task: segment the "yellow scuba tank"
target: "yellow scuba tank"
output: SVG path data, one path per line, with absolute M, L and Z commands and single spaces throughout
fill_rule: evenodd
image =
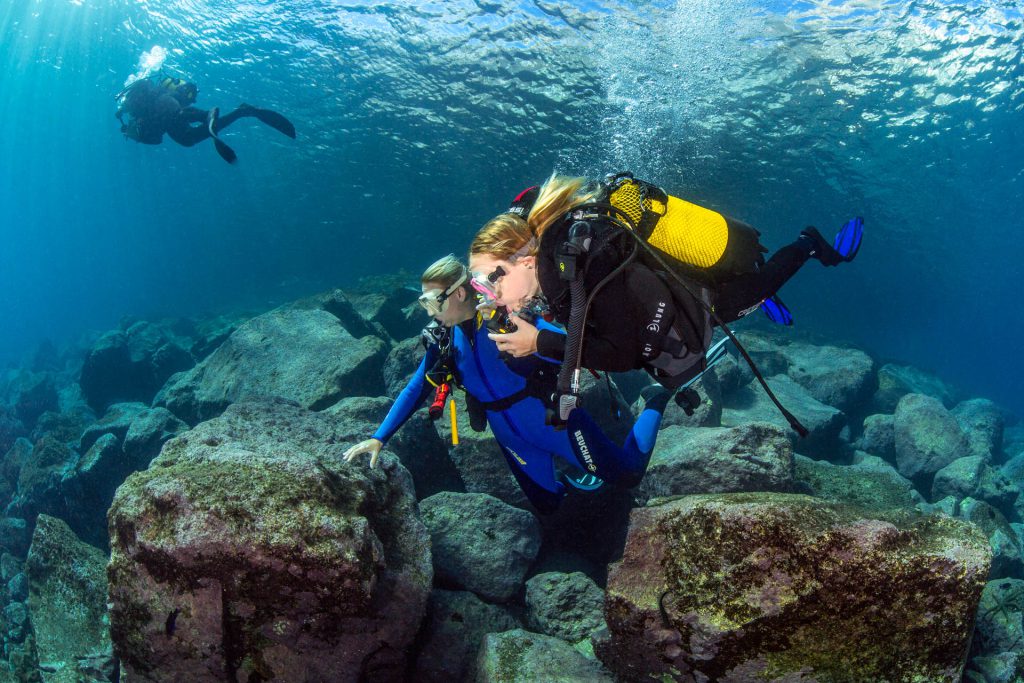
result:
M 759 242 L 759 233 L 752 227 L 711 210 L 670 195 L 654 185 L 635 179 L 629 172 L 607 176 L 605 181 L 607 202 L 628 218 L 627 226 L 649 244 L 671 260 L 690 276 L 707 283 L 726 280 L 731 276 L 756 271 L 764 261 L 762 254 L 767 251 Z

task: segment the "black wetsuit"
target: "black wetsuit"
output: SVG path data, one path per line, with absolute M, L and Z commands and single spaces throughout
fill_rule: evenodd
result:
M 125 91 L 121 107 L 116 114 L 122 122 L 122 133 L 140 143 L 156 145 L 161 143 L 165 133 L 179 145 L 190 147 L 214 136 L 211 132 L 211 111 L 200 109 L 176 97 L 175 93 L 154 83 L 147 78 L 134 83 Z M 213 134 L 218 133 L 240 118 L 253 117 L 273 127 L 289 137 L 295 138 L 295 127 L 283 116 L 273 111 L 242 104 L 230 113 L 213 117 L 212 122 Z M 234 161 L 235 153 L 218 139 L 217 150 L 228 162 Z M 123 114 L 130 115 L 130 121 L 124 125 Z
M 672 348 L 678 354 L 703 354 L 710 340 L 712 322 L 693 294 L 703 297 L 725 323 L 736 320 L 773 294 L 807 262 L 812 246 L 805 240 L 799 239 L 777 252 L 755 272 L 736 276 L 709 288 L 691 280 L 685 289 L 671 276 L 655 271 L 638 258 L 609 280 L 593 299 L 589 310 L 582 349 L 582 366 L 596 370 L 619 371 L 645 368 L 666 386 L 678 386 L 685 378 L 675 381 L 650 367 L 659 350 Z M 541 240 L 536 265 L 541 288 L 558 322 L 568 324 L 570 310 L 569 282 L 559 276 L 556 253 L 567 237 L 569 221 L 550 227 Z M 614 227 L 607 234 L 599 227 L 588 260 L 583 282 L 588 293 L 632 251 L 633 240 Z M 538 337 L 538 354 L 560 360 L 564 356 L 566 337 L 541 330 Z M 676 339 L 666 339 L 665 333 L 674 329 Z

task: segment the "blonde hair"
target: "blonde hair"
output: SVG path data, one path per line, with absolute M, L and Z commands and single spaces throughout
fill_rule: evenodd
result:
M 485 254 L 497 259 L 509 260 L 516 255 L 535 255 L 544 232 L 574 207 L 593 201 L 600 194 L 598 189 L 590 187 L 586 178 L 552 174 L 540 189 L 537 199 L 525 220 L 519 216 L 507 213 L 500 214 L 486 223 L 478 232 L 470 245 L 470 255 Z M 525 253 L 518 253 L 526 247 Z
M 444 289 L 448 288 L 461 278 L 466 273 L 465 267 L 452 253 L 432 263 L 421 275 L 421 283 L 437 283 L 442 285 Z

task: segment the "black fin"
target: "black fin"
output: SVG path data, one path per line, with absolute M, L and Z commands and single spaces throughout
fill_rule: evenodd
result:
M 233 164 L 237 159 L 236 153 L 226 144 L 219 139 L 215 137 L 214 140 L 215 147 L 218 153 L 224 160 L 230 164 Z
M 293 139 L 296 138 L 296 131 L 294 125 L 284 116 L 274 111 L 265 109 L 253 108 L 253 116 L 265 124 L 275 129 Z

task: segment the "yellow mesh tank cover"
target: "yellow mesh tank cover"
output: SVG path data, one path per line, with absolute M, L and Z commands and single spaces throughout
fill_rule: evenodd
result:
M 721 214 L 669 195 L 667 206 L 660 202 L 648 199 L 642 205 L 639 185 L 634 182 L 625 182 L 609 198 L 611 204 L 626 213 L 635 222 L 639 222 L 645 210 L 651 210 L 658 214 L 664 214 L 657 222 L 648 240 L 650 244 L 679 261 L 704 268 L 712 267 L 723 257 L 728 241 L 728 225 Z

